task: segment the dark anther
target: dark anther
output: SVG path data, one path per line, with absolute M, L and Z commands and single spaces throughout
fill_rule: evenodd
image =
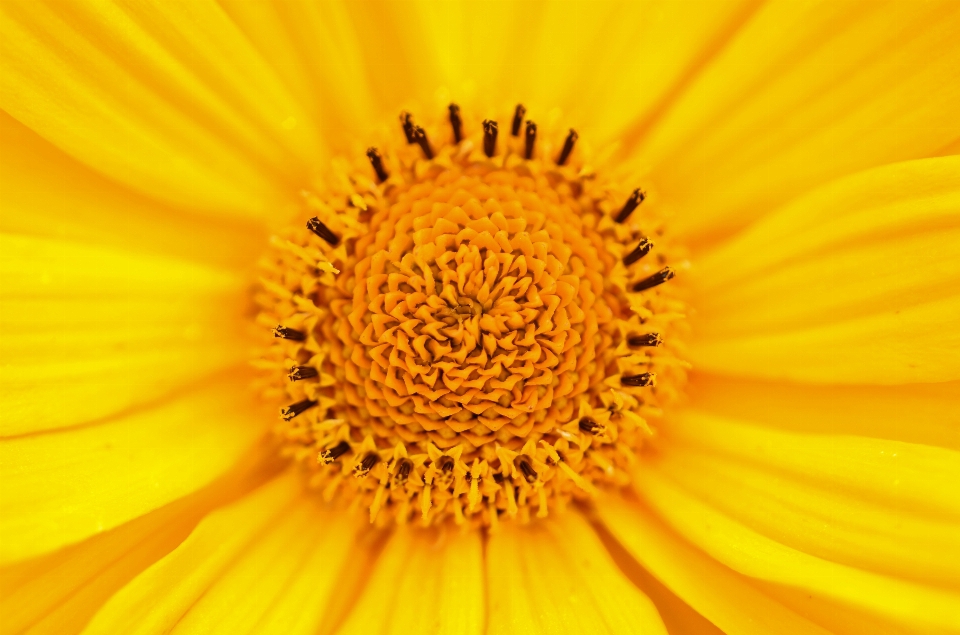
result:
M 438 461 L 437 465 L 439 469 L 443 472 L 451 472 L 454 468 L 455 462 L 453 458 L 448 456 L 442 456 Z
M 429 143 L 425 130 L 419 126 L 415 126 L 413 134 L 415 142 L 420 146 L 426 158 L 431 160 L 434 156 L 433 151 Z
M 376 147 L 370 147 L 366 153 L 375 172 L 379 182 L 383 182 L 389 178 L 389 175 L 384 168 L 382 160 L 382 157 Z
M 620 223 L 625 222 L 630 215 L 645 199 L 645 193 L 638 188 L 631 195 L 615 219 L 615 222 Z
M 568 136 L 566 138 L 564 145 L 560 154 L 556 161 L 557 165 L 562 166 L 566 163 L 570 155 L 579 136 L 577 132 L 573 129 L 570 129 Z
M 306 339 L 306 334 L 298 330 L 279 325 L 273 329 L 274 337 L 296 341 L 302 341 Z
M 339 242 L 339 237 L 334 234 L 331 230 L 316 217 L 309 219 L 306 226 L 310 230 L 322 239 L 332 246 L 336 246 Z
M 621 384 L 625 386 L 640 387 L 648 386 L 653 384 L 655 379 L 655 375 L 651 373 L 640 373 L 640 374 L 629 376 L 621 376 Z
M 308 399 L 306 399 L 288 406 L 281 409 L 281 416 L 284 421 L 289 421 L 303 412 L 317 405 L 319 401 Z
M 671 279 L 675 276 L 674 270 L 669 267 L 664 267 L 663 269 L 652 275 L 635 283 L 631 289 L 635 292 L 640 292 L 657 286 Z
M 354 471 L 355 476 L 359 478 L 366 476 L 369 472 L 380 460 L 380 456 L 376 453 L 371 452 L 366 455 L 359 464 L 355 466 Z
M 408 144 L 413 144 L 416 140 L 414 136 L 414 126 L 411 114 L 405 111 L 400 113 L 400 119 L 406 139 Z
M 512 122 L 511 133 L 513 137 L 519 137 L 521 125 L 527 109 L 521 104 L 517 104 Z
M 407 458 L 403 458 L 398 463 L 396 474 L 395 477 L 398 484 L 405 484 L 413 467 L 413 462 Z
M 351 446 L 345 441 L 341 441 L 337 446 L 323 450 L 319 455 L 319 462 L 324 465 L 332 463 L 351 450 Z
M 649 239 L 643 237 L 636 248 L 623 258 L 623 262 L 625 266 L 629 266 L 644 257 L 650 252 L 654 245 Z
M 498 130 L 498 126 L 497 122 L 490 120 L 484 120 L 483 124 L 484 136 L 484 151 L 487 157 L 493 157 L 495 152 Z
M 297 366 L 292 368 L 288 376 L 290 381 L 297 381 L 318 376 L 318 372 L 315 367 L 305 366 Z
M 519 456 L 514 462 L 528 483 L 532 483 L 536 481 L 539 476 L 530 463 L 529 459 L 525 456 Z
M 501 484 L 504 482 L 504 478 L 502 474 L 498 472 L 493 475 L 494 480 L 497 484 Z
M 524 157 L 528 160 L 532 159 L 537 132 L 537 125 L 532 121 L 527 121 L 525 129 L 525 152 Z
M 453 131 L 455 143 L 460 143 L 462 139 L 462 121 L 460 115 L 460 109 L 458 105 L 451 103 L 449 106 L 449 119 Z
M 579 420 L 579 429 L 585 433 L 594 434 L 600 434 L 603 430 L 603 426 L 592 419 L 585 417 Z
M 661 345 L 662 341 L 660 334 L 656 333 L 645 334 L 632 336 L 627 339 L 628 346 L 632 348 L 647 347 L 656 347 Z

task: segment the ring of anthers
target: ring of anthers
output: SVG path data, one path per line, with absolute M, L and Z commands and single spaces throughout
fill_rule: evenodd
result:
M 401 115 L 402 136 L 395 148 L 368 149 L 367 162 L 337 163 L 330 183 L 303 195 L 309 220 L 276 236 L 262 262 L 259 323 L 273 334 L 255 364 L 269 371 L 265 392 L 285 400 L 277 430 L 285 452 L 309 467 L 310 481 L 328 501 L 337 498 L 368 509 L 372 522 L 466 523 L 495 527 L 503 518 L 526 521 L 595 494 L 598 486 L 629 484 L 639 450 L 652 431 L 647 422 L 681 386 L 685 369 L 667 332 L 683 314 L 683 302 L 661 285 L 675 276 L 662 241 L 663 227 L 653 214 L 634 213 L 646 197 L 639 188 L 627 194 L 582 164 L 573 129 L 555 146 L 537 138 L 537 127 L 518 104 L 507 135 L 490 119 L 470 132 L 456 105 L 450 105 L 448 118 L 422 128 L 407 112 Z

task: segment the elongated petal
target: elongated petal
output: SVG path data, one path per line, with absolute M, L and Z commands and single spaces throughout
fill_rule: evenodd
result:
M 724 417 L 787 431 L 821 434 L 849 435 L 895 440 L 914 444 L 938 446 L 953 450 L 960 450 L 960 382 L 891 386 L 817 386 L 742 379 L 694 373 L 687 392 L 698 408 Z
M 322 156 L 309 120 L 261 58 L 213 2 L 153 5 L 96 3 L 71 4 L 5 3 L 0 18 L 5 63 L 0 99 L 5 110 L 77 159 L 116 180 L 159 199 L 221 215 L 233 213 L 261 219 L 285 203 L 296 190 L 296 182 L 305 176 L 306 164 Z
M 870 501 L 817 484 L 815 478 L 785 474 L 774 469 L 757 468 L 744 461 L 694 449 L 677 447 L 665 449 L 646 462 L 645 469 L 656 470 L 705 502 L 752 529 L 782 544 L 823 559 L 891 576 L 933 584 L 960 587 L 960 519 L 931 518 L 922 513 L 911 513 L 892 499 L 885 502 Z
M 0 232 L 57 238 L 143 254 L 162 255 L 219 266 L 238 268 L 250 266 L 251 258 L 264 242 L 264 229 L 258 224 L 242 222 L 238 219 L 225 220 L 187 212 L 139 194 L 83 165 L 4 112 L 0 111 L 0 142 L 6 150 L 0 154 L 0 189 L 3 193 L 3 211 L 0 215 Z
M 662 193 L 678 208 L 677 228 L 700 238 L 729 231 L 763 215 L 769 208 L 829 179 L 886 163 L 936 155 L 960 135 L 960 120 L 954 115 L 960 103 L 960 89 L 954 79 L 960 54 L 956 33 L 960 25 L 960 9 L 948 0 L 928 3 L 816 2 L 774 2 L 765 4 L 706 67 L 671 108 L 665 118 L 641 137 L 641 148 Z
M 201 488 L 234 466 L 262 440 L 264 432 L 262 408 L 251 405 L 241 389 L 245 375 L 231 375 L 205 388 L 195 390 L 151 408 L 78 429 L 34 434 L 0 441 L 0 480 L 4 481 L 3 513 L 0 517 L 0 563 L 22 560 L 74 543 L 117 526 Z
M 653 604 L 618 569 L 595 533 L 580 515 L 568 512 L 556 519 L 524 526 L 504 524 L 500 532 L 490 536 L 487 553 L 487 578 L 490 597 L 488 629 L 490 633 L 545 633 L 568 632 L 614 633 L 666 633 L 665 629 Z
M 265 552 L 278 549 L 281 536 L 293 541 L 289 533 L 309 520 L 312 503 L 303 498 L 301 480 L 296 474 L 287 474 L 271 481 L 243 499 L 208 516 L 179 547 L 144 572 L 118 593 L 98 612 L 86 631 L 90 633 L 144 633 L 169 632 L 206 593 L 216 588 L 221 579 L 227 585 L 251 583 L 250 577 L 230 579 L 228 573 L 235 567 L 245 567 L 261 563 Z M 234 609 L 238 605 L 234 596 Z
M 47 555 L 0 569 L 0 611 L 5 629 L 10 632 L 22 632 L 60 634 L 80 631 L 103 604 L 116 592 L 148 567 L 178 546 L 206 514 L 217 507 L 230 503 L 275 475 L 278 461 L 269 448 L 265 448 L 258 456 L 244 462 L 209 485 L 183 498 L 78 544 Z
M 960 518 L 960 493 L 952 485 L 960 476 L 960 453 L 946 449 L 891 440 L 832 434 L 806 434 L 787 432 L 749 424 L 742 421 L 691 408 L 676 414 L 662 430 L 667 443 L 680 443 L 711 450 L 747 462 L 803 477 L 832 489 L 858 495 L 865 500 L 881 503 L 895 501 L 900 508 L 944 519 Z
M 960 157 L 946 157 L 886 166 L 838 181 L 806 196 L 769 216 L 728 244 L 698 261 L 698 340 L 692 348 L 692 359 L 698 366 L 715 372 L 821 383 L 863 383 L 886 384 L 948 381 L 960 378 L 960 292 Z
M 781 633 L 785 635 L 827 635 L 828 632 L 754 588 L 746 578 L 709 557 L 673 533 L 652 515 L 634 502 L 611 496 L 598 502 L 597 513 L 602 521 L 630 553 L 663 584 L 729 635 L 766 635 L 770 633 Z
M 87 423 L 154 399 L 243 360 L 242 317 L 247 302 L 242 276 L 176 259 L 147 256 L 50 238 L 0 234 L 0 264 L 3 337 L 0 343 L 4 363 L 0 371 L 0 392 L 6 409 L 0 428 L 2 435 L 15 435 Z
M 481 537 L 477 530 L 462 534 L 427 532 L 416 528 L 396 530 L 379 557 L 359 599 L 352 609 L 346 622 L 337 632 L 342 635 L 374 632 L 401 635 L 407 633 L 460 633 L 467 635 L 483 633 L 485 602 Z
M 696 498 L 661 475 L 655 470 L 642 470 L 634 487 L 654 511 L 682 536 L 725 565 L 745 575 L 807 591 L 812 591 L 895 623 L 910 627 L 948 630 L 960 628 L 960 621 L 955 610 L 960 597 L 958 593 L 882 575 L 826 560 L 792 548 L 760 534 Z

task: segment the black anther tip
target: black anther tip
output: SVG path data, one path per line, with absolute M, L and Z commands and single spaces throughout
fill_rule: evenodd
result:
M 524 155 L 525 159 L 529 160 L 533 158 L 534 147 L 537 134 L 537 125 L 532 121 L 527 121 L 525 129 L 525 153 Z
M 498 130 L 498 125 L 496 121 L 490 120 L 484 120 L 483 124 L 484 136 L 484 152 L 487 157 L 493 157 L 495 153 Z
M 645 193 L 638 188 L 631 195 L 615 219 L 615 222 L 620 223 L 625 222 L 630 215 L 645 199 Z
M 281 416 L 284 421 L 289 421 L 303 412 L 317 405 L 319 402 L 315 400 L 306 399 L 281 409 Z
M 661 345 L 662 341 L 660 334 L 656 333 L 647 333 L 649 334 L 636 335 L 632 336 L 627 339 L 627 345 L 632 348 L 649 347 L 657 347 Z
M 306 334 L 298 330 L 278 325 L 273 331 L 275 338 L 280 338 L 295 341 L 302 341 L 306 339 Z
M 414 140 L 420 147 L 426 159 L 430 160 L 434 158 L 434 154 L 432 148 L 429 143 L 425 130 L 419 126 L 414 126 Z
M 512 122 L 511 131 L 511 136 L 518 137 L 520 134 L 521 125 L 527 109 L 521 104 L 517 104 Z
M 370 147 L 366 153 L 375 172 L 379 182 L 383 182 L 389 178 L 389 175 L 383 166 L 382 157 L 376 147 Z
M 292 368 L 287 378 L 292 382 L 298 381 L 311 378 L 318 376 L 318 372 L 315 367 L 305 366 L 297 366 Z
M 400 113 L 400 120 L 408 145 L 415 143 L 416 139 L 414 137 L 414 126 L 412 116 L 409 112 L 404 111 Z
M 307 221 L 306 227 L 318 236 L 332 246 L 336 246 L 339 242 L 339 237 L 334 234 L 329 228 L 316 217 L 313 217 Z
M 625 386 L 636 387 L 643 387 L 653 385 L 655 382 L 655 374 L 647 372 L 635 375 L 625 376 L 621 376 L 621 384 Z
M 449 118 L 453 133 L 455 143 L 460 143 L 462 140 L 462 120 L 460 114 L 460 109 L 458 105 L 452 102 L 449 106 Z
M 626 267 L 638 261 L 649 253 L 652 249 L 654 245 L 649 239 L 643 237 L 636 248 L 623 258 L 623 262 Z
M 564 145 L 560 154 L 556 161 L 557 165 L 561 166 L 565 165 L 574 148 L 575 143 L 578 139 L 579 135 L 574 129 L 570 129 L 567 137 L 566 137 Z
M 675 271 L 669 267 L 665 267 L 654 274 L 635 283 L 631 289 L 635 292 L 639 292 L 658 286 L 671 279 L 675 276 Z

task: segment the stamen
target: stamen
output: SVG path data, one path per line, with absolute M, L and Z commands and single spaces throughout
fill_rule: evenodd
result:
M 484 120 L 483 124 L 484 134 L 484 151 L 487 157 L 491 158 L 494 156 L 498 131 L 498 126 L 497 122 L 490 120 Z
M 632 348 L 645 347 L 657 347 L 661 345 L 662 341 L 661 337 L 659 333 L 650 333 L 647 334 L 632 336 L 627 339 L 628 346 Z
M 648 372 L 630 376 L 621 376 L 621 384 L 625 386 L 638 387 L 643 387 L 653 385 L 655 381 L 655 374 Z
M 630 215 L 645 199 L 645 193 L 638 188 L 634 191 L 621 210 L 615 219 L 615 222 L 620 223 L 625 222 Z
M 381 155 L 375 146 L 367 149 L 366 153 L 377 176 L 379 182 L 385 182 L 389 177 L 389 175 L 384 168 Z
M 515 460 L 515 464 L 521 472 L 527 482 L 531 484 L 537 480 L 538 474 L 531 465 L 529 459 L 525 456 L 521 455 Z
M 403 458 L 398 463 L 395 478 L 396 482 L 401 485 L 407 482 L 410 473 L 413 467 L 413 462 L 407 458 Z
M 326 465 L 334 462 L 352 449 L 346 441 L 341 441 L 339 444 L 331 448 L 327 448 L 319 453 L 318 460 L 321 464 Z
M 273 329 L 274 338 L 279 338 L 296 341 L 302 341 L 306 339 L 306 334 L 301 331 L 279 325 Z
M 578 426 L 581 431 L 594 435 L 603 433 L 604 427 L 592 419 L 585 417 L 580 420 Z
M 292 368 L 288 375 L 289 381 L 298 381 L 319 376 L 316 368 L 308 366 L 297 366 Z
M 419 126 L 415 126 L 413 130 L 414 141 L 420 146 L 425 156 L 428 160 L 433 159 L 434 156 L 433 151 L 429 143 L 425 130 Z
M 561 153 L 556 162 L 558 166 L 563 166 L 567 161 L 574 148 L 574 146 L 579 136 L 577 132 L 573 129 L 570 129 L 568 136 L 567 136 Z
M 319 402 L 315 400 L 306 399 L 281 409 L 281 418 L 285 421 L 289 421 L 303 412 L 317 405 Z
M 527 121 L 525 131 L 525 159 L 530 161 L 533 157 L 533 153 L 537 134 L 537 125 L 532 121 Z
M 324 224 L 316 216 L 307 221 L 307 228 L 329 244 L 335 247 L 339 242 L 339 237 L 337 236 Z
M 411 114 L 405 111 L 400 113 L 400 120 L 408 145 L 415 143 L 416 140 L 414 136 L 414 126 Z
M 646 238 L 643 238 L 635 249 L 622 259 L 625 266 L 629 266 L 642 258 L 650 252 L 654 245 L 653 242 Z
M 371 452 L 365 456 L 359 464 L 354 467 L 354 476 L 358 478 L 362 478 L 366 476 L 373 467 L 379 462 L 380 458 L 378 454 Z
M 665 267 L 658 272 L 646 278 L 639 281 L 633 285 L 632 290 L 634 292 L 640 292 L 657 286 L 671 279 L 675 276 L 674 270 L 669 267 Z
M 448 456 L 442 456 L 438 461 L 438 467 L 440 471 L 446 473 L 450 472 L 454 469 L 455 463 L 454 459 Z
M 462 122 L 460 114 L 460 109 L 457 104 L 451 103 L 449 106 L 449 118 L 454 136 L 454 142 L 459 144 L 462 140 Z
M 517 104 L 512 122 L 511 133 L 513 137 L 519 137 L 521 125 L 527 109 L 521 104 Z

